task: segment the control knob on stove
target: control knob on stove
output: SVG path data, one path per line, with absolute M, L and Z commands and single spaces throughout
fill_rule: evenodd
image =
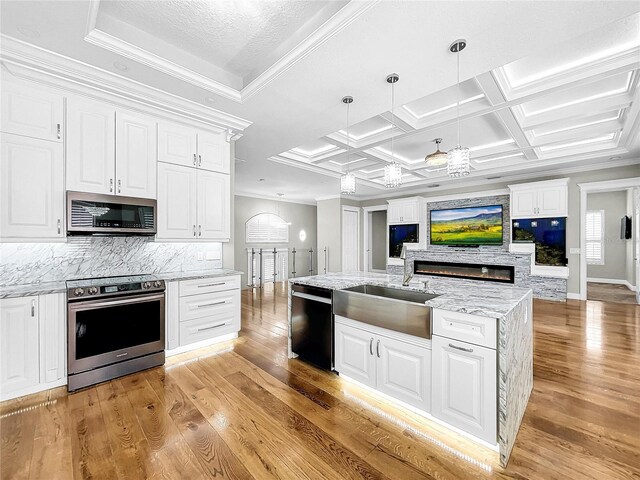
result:
M 142 286 L 143 289 L 147 289 L 151 287 L 151 286 L 150 282 L 144 282 L 143 281 Z
M 98 288 L 94 286 L 95 287 L 90 287 L 88 290 L 88 294 L 93 295 L 97 294 L 99 290 L 98 289 Z
M 84 289 L 79 287 L 73 290 L 73 295 L 77 297 L 78 296 L 82 296 L 84 293 Z
M 159 288 L 162 286 L 162 282 L 158 280 L 156 280 L 153 284 L 154 287 Z

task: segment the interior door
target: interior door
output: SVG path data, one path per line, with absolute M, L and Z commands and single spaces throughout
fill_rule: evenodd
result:
M 116 117 L 116 194 L 142 198 L 156 198 L 157 133 L 155 120 L 126 112 L 118 111 Z
M 342 271 L 347 272 L 359 271 L 359 246 L 358 242 L 359 222 L 359 209 L 355 209 L 343 208 L 342 213 Z
M 159 162 L 158 167 L 157 238 L 162 239 L 192 239 L 196 237 L 197 170 L 193 168 Z
M 226 240 L 230 239 L 230 180 L 229 175 L 201 170 L 197 171 L 197 215 L 198 219 L 197 226 L 197 238 L 209 239 Z
M 634 228 L 634 254 L 635 268 L 636 300 L 640 305 L 640 188 L 634 188 L 633 192 L 634 216 L 633 222 Z
M 2 161 L 0 165 L 0 233 L 2 237 L 25 238 L 51 238 L 63 236 L 64 182 L 63 146 L 59 143 L 16 135 L 3 134 L 1 149 Z
M 109 105 L 91 101 L 85 101 L 69 98 L 67 104 L 67 123 L 68 127 L 67 144 L 67 190 L 85 192 L 115 194 L 115 109 Z
M 198 168 L 211 171 L 228 174 L 230 173 L 230 144 L 226 140 L 226 131 L 214 132 L 209 132 L 199 131 L 197 135 L 198 151 Z

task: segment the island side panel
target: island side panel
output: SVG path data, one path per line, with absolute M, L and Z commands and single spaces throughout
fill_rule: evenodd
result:
M 291 342 L 292 334 L 292 282 L 288 282 L 288 340 L 288 358 L 294 358 L 298 356 L 292 352 L 292 346 Z
M 506 467 L 533 387 L 533 313 L 532 296 L 530 292 L 510 313 L 499 319 L 498 348 L 498 373 L 499 383 L 498 397 L 499 401 L 498 410 L 498 440 L 501 466 Z

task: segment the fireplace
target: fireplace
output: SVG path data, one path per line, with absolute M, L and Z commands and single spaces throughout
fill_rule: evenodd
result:
M 479 280 L 513 284 L 515 279 L 515 267 L 507 265 L 492 265 L 465 263 L 445 262 L 421 260 L 414 260 L 414 275 L 428 275 Z

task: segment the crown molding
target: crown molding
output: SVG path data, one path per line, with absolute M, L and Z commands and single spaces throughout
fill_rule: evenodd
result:
M 237 102 L 242 103 L 251 98 L 292 67 L 330 39 L 347 27 L 364 13 L 375 5 L 380 0 L 358 1 L 351 1 L 308 36 L 285 54 L 256 78 L 240 89 L 231 87 L 166 59 L 162 57 L 96 28 L 100 0 L 90 0 L 90 4 L 84 40 L 92 44 L 120 55 L 218 95 Z
M 0 33 L 1 44 L 0 60 L 13 75 L 19 78 L 40 83 L 74 92 L 81 92 L 85 89 L 139 104 L 202 123 L 210 124 L 224 128 L 230 128 L 236 133 L 240 133 L 253 123 L 247 120 L 198 103 L 85 63 L 22 41 Z
M 286 203 L 301 204 L 305 205 L 316 206 L 316 202 L 314 201 L 297 200 L 289 199 L 285 199 L 281 197 L 260 194 L 252 193 L 248 192 L 236 191 L 233 197 L 237 197 L 237 196 L 250 198 L 268 200 L 278 202 Z

